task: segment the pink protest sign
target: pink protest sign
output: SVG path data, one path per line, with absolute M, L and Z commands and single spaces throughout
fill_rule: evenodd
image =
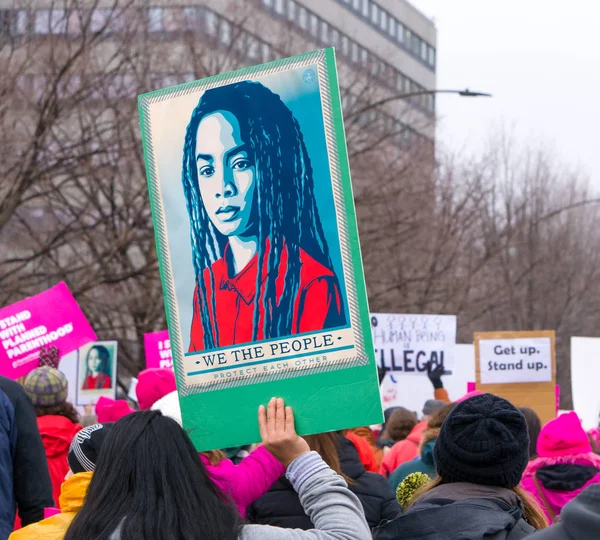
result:
M 173 364 L 170 343 L 168 330 L 149 333 L 144 334 L 144 343 L 146 359 L 146 368 L 173 368 Z
M 25 376 L 39 365 L 39 349 L 44 345 L 52 345 L 57 347 L 63 356 L 96 339 L 96 335 L 65 283 L 61 283 L 37 295 L 0 309 L 0 375 L 13 379 Z

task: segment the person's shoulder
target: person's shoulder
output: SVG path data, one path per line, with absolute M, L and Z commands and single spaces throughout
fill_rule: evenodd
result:
M 4 376 L 0 376 L 0 389 L 9 399 L 15 405 L 19 400 L 23 399 L 28 400 L 29 398 L 23 387 L 18 383 Z
M 8 540 L 39 540 L 43 539 L 48 540 L 59 539 L 63 538 L 73 519 L 76 514 L 70 513 L 59 513 L 54 516 L 30 525 L 12 533 Z

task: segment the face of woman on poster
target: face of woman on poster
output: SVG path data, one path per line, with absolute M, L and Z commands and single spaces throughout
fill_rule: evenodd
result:
M 95 348 L 93 348 L 89 351 L 87 360 L 88 366 L 89 371 L 95 376 L 99 373 L 102 365 L 102 361 L 100 357 L 99 351 Z
M 231 113 L 224 110 L 207 115 L 200 123 L 197 130 L 196 159 L 198 185 L 202 201 L 209 219 L 220 234 L 229 237 L 237 237 L 252 236 L 255 210 L 256 174 L 255 167 L 248 146 L 242 139 L 238 119 Z

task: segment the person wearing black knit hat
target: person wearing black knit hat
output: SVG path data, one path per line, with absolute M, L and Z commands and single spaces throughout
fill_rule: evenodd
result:
M 112 428 L 113 423 L 97 424 L 84 428 L 76 434 L 71 443 L 68 454 L 69 471 L 61 487 L 60 502 L 60 512 L 36 523 L 14 532 L 8 540 L 62 540 L 73 519 L 82 506 L 89 486 L 104 439 Z
M 404 538 L 437 540 L 520 540 L 547 526 L 543 513 L 518 486 L 528 462 L 529 441 L 526 420 L 520 411 L 507 401 L 491 394 L 482 394 L 459 403 L 448 416 L 443 424 L 434 449 L 437 477 L 416 493 L 406 513 L 394 520 L 374 530 L 374 540 L 399 540 Z

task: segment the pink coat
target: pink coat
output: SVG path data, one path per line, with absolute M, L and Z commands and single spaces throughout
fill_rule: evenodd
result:
M 538 439 L 537 450 L 540 457 L 530 462 L 522 478 L 521 487 L 534 496 L 550 521 L 559 516 L 563 507 L 591 484 L 600 483 L 600 456 L 594 454 L 586 434 L 582 427 L 579 419 L 575 413 L 570 413 L 561 416 L 544 426 Z
M 220 489 L 235 502 L 241 516 L 245 517 L 247 507 L 267 492 L 276 480 L 284 474 L 286 469 L 270 452 L 263 447 L 259 447 L 237 465 L 228 459 L 224 459 L 216 466 L 211 465 L 207 457 L 201 454 L 201 459 L 211 478 Z

